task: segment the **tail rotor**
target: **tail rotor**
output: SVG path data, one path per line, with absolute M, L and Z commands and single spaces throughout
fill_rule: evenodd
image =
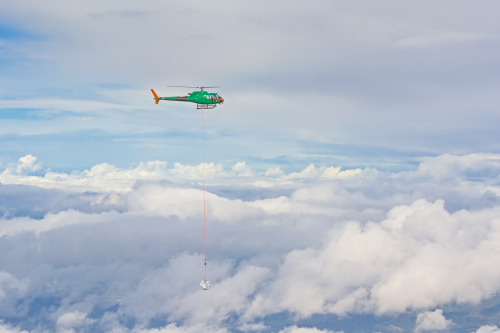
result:
M 159 97 L 153 89 L 151 89 L 151 91 L 153 95 L 155 100 L 155 104 L 158 104 L 160 100 L 160 99 Z

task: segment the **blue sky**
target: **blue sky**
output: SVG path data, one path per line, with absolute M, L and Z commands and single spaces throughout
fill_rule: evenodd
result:
M 0 246 L 5 254 L 0 260 L 0 329 L 10 332 L 197 332 L 290 332 L 295 333 L 435 331 L 497 332 L 500 325 L 498 309 L 499 276 L 500 142 L 499 4 L 495 1 L 380 1 L 212 1 L 43 1 L 24 0 L 2 4 L 0 27 Z M 155 106 L 150 88 L 166 96 L 185 95 L 190 90 L 166 85 L 217 86 L 226 103 L 205 113 L 205 124 L 211 281 L 215 287 L 205 294 L 200 290 L 201 147 L 201 114 L 192 104 L 162 102 Z
M 410 152 L 422 155 L 435 155 L 445 152 L 464 154 L 479 151 L 498 151 L 497 128 L 498 44 L 494 2 L 476 6 L 446 2 L 439 4 L 399 4 L 389 1 L 380 5 L 314 1 L 304 7 L 300 2 L 267 4 L 264 12 L 259 3 L 229 4 L 221 0 L 208 6 L 195 2 L 172 2 L 167 5 L 153 1 L 146 6 L 108 1 L 101 4 L 43 4 L 7 5 L 2 14 L 2 39 L 0 96 L 2 100 L 2 138 L 5 143 L 20 134 L 31 142 L 31 148 L 3 151 L 2 157 L 14 160 L 28 153 L 34 154 L 53 168 L 87 168 L 106 158 L 123 168 L 139 161 L 158 159 L 195 162 L 186 156 L 180 157 L 176 149 L 171 152 L 152 147 L 161 136 L 169 147 L 192 143 L 198 139 L 199 115 L 190 105 L 178 104 L 152 105 L 149 89 L 153 88 L 165 95 L 183 95 L 186 89 L 166 89 L 165 85 L 221 85 L 220 91 L 227 103 L 207 116 L 208 139 L 217 139 L 212 147 L 216 160 L 232 162 L 242 158 L 271 158 L 281 155 L 308 155 L 310 146 L 316 147 L 326 144 L 369 146 L 375 151 L 390 149 L 391 155 Z M 61 153 L 67 157 L 64 161 L 49 152 L 56 141 L 72 142 Z M 320 152 L 335 161 L 336 149 L 330 147 Z M 245 153 L 235 159 L 236 142 Z M 308 163 L 315 156 L 307 156 Z

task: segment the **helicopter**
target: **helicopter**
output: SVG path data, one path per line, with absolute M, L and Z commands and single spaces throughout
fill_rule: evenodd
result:
M 191 92 L 186 96 L 164 97 L 159 97 L 155 91 L 151 89 L 156 104 L 158 104 L 160 100 L 179 101 L 197 103 L 197 109 L 213 109 L 218 105 L 223 103 L 224 99 L 217 93 L 209 93 L 203 89 L 210 88 L 217 88 L 219 87 L 197 86 L 199 87 L 183 86 L 166 86 L 169 87 L 194 88 L 197 88 L 201 90 Z

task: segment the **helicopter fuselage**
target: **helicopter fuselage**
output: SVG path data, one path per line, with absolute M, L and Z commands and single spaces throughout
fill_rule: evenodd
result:
M 189 102 L 196 103 L 198 108 L 212 108 L 224 102 L 224 100 L 221 96 L 216 93 L 211 93 L 204 91 L 194 91 L 186 96 L 161 97 L 156 94 L 152 88 L 151 90 L 154 96 L 155 102 L 157 105 L 160 100 L 175 101 Z

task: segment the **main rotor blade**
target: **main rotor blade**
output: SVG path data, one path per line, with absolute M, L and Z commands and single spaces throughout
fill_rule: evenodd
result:
M 200 88 L 197 86 L 186 86 L 170 85 L 166 85 L 166 87 L 172 87 L 187 88 Z
M 197 88 L 201 90 L 202 91 L 206 88 L 220 88 L 220 86 L 185 86 L 169 85 L 165 86 L 167 87 L 171 87 L 188 88 Z

